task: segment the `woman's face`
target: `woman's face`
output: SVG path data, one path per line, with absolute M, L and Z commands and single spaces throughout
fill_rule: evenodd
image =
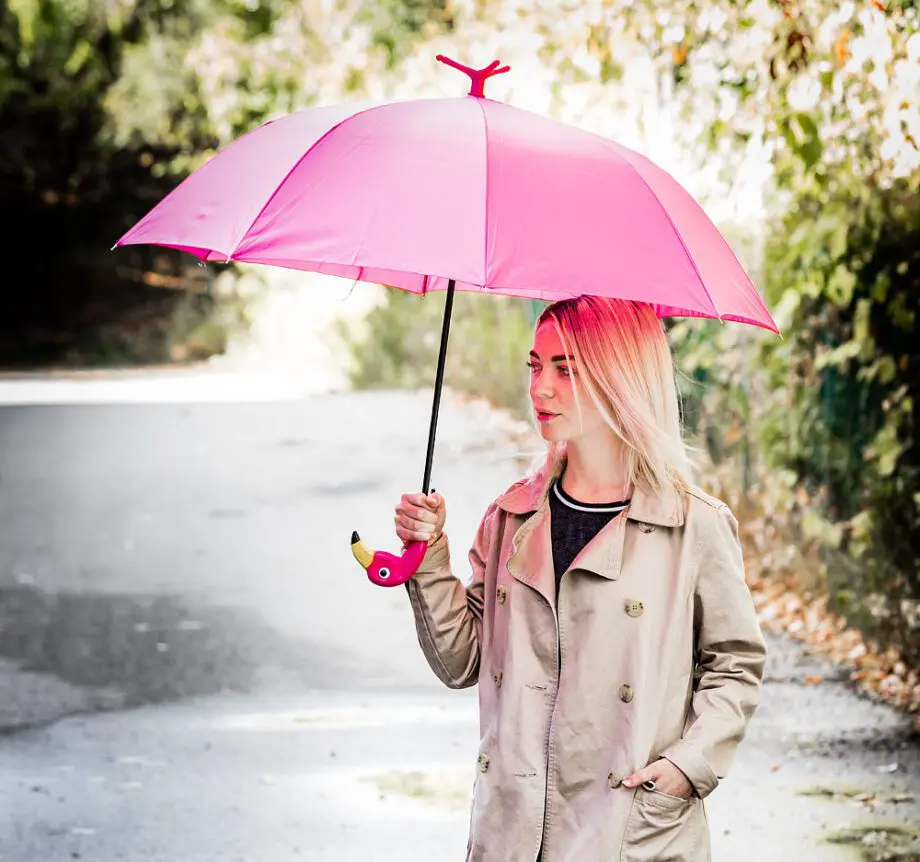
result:
M 593 402 L 580 385 L 579 392 L 580 417 L 576 404 L 574 391 L 578 378 L 578 370 L 574 358 L 566 355 L 559 334 L 552 322 L 545 322 L 537 328 L 529 360 L 530 372 L 530 397 L 543 439 L 549 442 L 572 441 L 610 431 Z

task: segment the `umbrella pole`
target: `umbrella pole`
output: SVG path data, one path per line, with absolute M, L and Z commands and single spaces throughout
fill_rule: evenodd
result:
M 445 363 L 450 325 L 450 321 L 455 289 L 455 279 L 449 279 L 443 318 L 442 329 L 435 383 L 427 450 L 422 492 L 427 495 L 429 492 L 435 440 Z

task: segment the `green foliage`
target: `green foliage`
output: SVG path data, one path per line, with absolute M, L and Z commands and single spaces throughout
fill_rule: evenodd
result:
M 16 252 L 18 277 L 12 288 L 0 294 L 0 318 L 8 331 L 17 332 L 25 342 L 38 327 L 46 328 L 61 308 L 69 309 L 75 322 L 84 317 L 80 303 L 96 296 L 112 282 L 114 258 L 108 252 L 114 240 L 172 185 L 150 172 L 154 161 L 173 157 L 173 150 L 144 146 L 142 142 L 119 148 L 107 133 L 109 118 L 104 99 L 122 75 L 125 52 L 148 39 L 166 22 L 181 20 L 193 28 L 203 25 L 203 0 L 103 3 L 84 0 L 20 0 L 0 7 L 0 192 L 5 211 L 16 215 L 7 221 L 5 239 Z M 145 253 L 126 252 L 118 258 L 128 271 L 140 275 L 147 266 Z M 130 276 L 121 280 L 137 299 L 147 289 L 141 279 Z M 68 321 L 56 321 L 55 325 L 70 328 Z
M 134 248 L 109 253 L 113 242 L 217 148 L 273 116 L 314 103 L 354 95 L 385 66 L 385 51 L 374 47 L 367 16 L 386 31 L 401 57 L 427 30 L 427 18 L 449 25 L 449 15 L 442 3 L 411 0 L 384 4 L 346 0 L 105 0 L 10 0 L 0 4 L 0 197 L 5 212 L 16 214 L 6 222 L 4 240 L 17 254 L 18 279 L 0 294 L 0 361 L 16 361 L 16 350 L 59 360 L 63 355 L 49 354 L 56 334 L 46 331 L 53 317 L 55 328 L 72 329 L 67 317 L 83 320 L 83 304 L 100 295 L 100 285 L 121 280 L 137 302 L 149 289 L 146 275 L 185 278 L 179 252 Z M 62 344 L 84 336 L 61 331 Z M 122 356 L 120 349 L 106 349 L 98 355 Z M 27 342 L 39 339 L 37 353 Z M 171 307 L 151 299 L 152 307 Z
M 819 538 L 826 548 L 826 579 L 833 605 L 869 633 L 898 647 L 914 662 L 920 660 L 920 444 L 920 158 L 916 134 L 920 126 L 920 38 L 915 7 L 842 9 L 816 0 L 771 13 L 761 4 L 759 28 L 768 63 L 733 52 L 724 37 L 733 32 L 731 22 L 755 7 L 748 2 L 721 9 L 728 24 L 714 31 L 703 26 L 705 5 L 683 0 L 668 4 L 667 24 L 685 26 L 684 49 L 708 56 L 726 87 L 741 95 L 734 117 L 713 119 L 703 137 L 713 149 L 728 139 L 745 144 L 758 116 L 767 118 L 760 132 L 773 148 L 772 220 L 767 230 L 763 281 L 766 297 L 784 333 L 784 340 L 761 339 L 743 344 L 727 332 L 711 330 L 714 343 L 706 346 L 692 321 L 673 328 L 680 363 L 711 388 L 701 397 L 690 393 L 691 415 L 716 459 L 738 458 L 748 471 L 746 486 L 792 472 L 809 502 L 799 517 L 804 538 Z M 681 81 L 688 106 L 706 100 L 690 74 Z M 753 86 L 738 88 L 739 77 Z M 751 470 L 752 452 L 760 470 Z
M 358 19 L 371 25 L 371 41 L 374 46 L 385 50 L 388 64 L 392 67 L 404 59 L 413 46 L 414 41 L 420 37 L 432 38 L 442 32 L 451 30 L 453 26 L 453 17 L 450 0 L 379 0 L 364 5 Z
M 789 213 L 768 246 L 768 294 L 788 316 L 785 340 L 778 344 L 764 344 L 760 356 L 767 387 L 783 400 L 783 409 L 765 414 L 757 430 L 771 463 L 790 466 L 819 503 L 822 516 L 841 528 L 839 546 L 828 553 L 828 584 L 841 609 L 874 634 L 886 632 L 910 652 L 918 649 L 917 634 L 910 631 L 908 610 L 920 599 L 920 506 L 920 451 L 916 410 L 920 402 L 920 306 L 920 208 L 901 205 L 917 193 L 905 181 L 861 195 L 851 174 L 835 172 L 832 192 L 819 180 L 797 195 L 798 210 Z
M 528 301 L 459 291 L 454 298 L 444 383 L 454 390 L 483 397 L 522 416 L 528 413 L 526 360 L 532 341 L 532 310 Z M 390 288 L 381 303 L 368 314 L 363 331 L 355 332 L 344 322 L 337 323 L 336 330 L 353 360 L 349 374 L 352 385 L 358 388 L 431 388 L 435 378 L 445 294 L 437 293 L 421 296 Z

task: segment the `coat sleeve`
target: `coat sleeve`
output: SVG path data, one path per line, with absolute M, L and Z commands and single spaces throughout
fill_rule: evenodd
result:
M 692 696 L 688 726 L 681 740 L 661 753 L 685 773 L 701 798 L 708 795 L 726 775 L 760 698 L 766 651 L 750 593 L 746 583 L 737 521 L 727 506 L 722 504 L 712 510 L 712 522 L 701 559 L 695 595 L 695 628 L 700 676 Z
M 494 509 L 493 505 L 483 518 L 469 553 L 472 576 L 466 585 L 452 574 L 448 539 L 445 532 L 428 550 L 416 574 L 406 583 L 414 616 L 419 643 L 430 666 L 439 679 L 450 688 L 464 688 L 477 684 L 479 671 L 482 634 L 484 582 L 485 567 L 488 556 L 490 525 Z

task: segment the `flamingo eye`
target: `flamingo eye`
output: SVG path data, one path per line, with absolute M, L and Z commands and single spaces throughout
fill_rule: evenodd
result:
M 381 567 L 378 572 L 379 579 L 387 580 L 390 576 L 390 570 L 385 567 Z

